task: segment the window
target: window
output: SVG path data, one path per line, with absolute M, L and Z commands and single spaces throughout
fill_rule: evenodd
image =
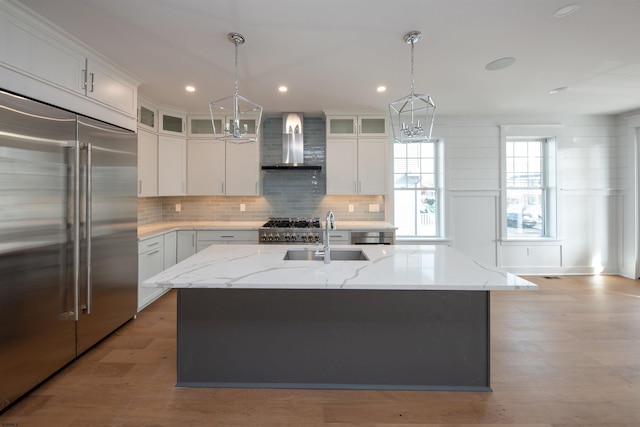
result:
M 440 228 L 439 214 L 441 210 L 440 191 L 439 143 L 432 141 L 422 143 L 394 144 L 394 216 L 395 224 L 398 228 L 396 233 L 397 237 L 438 237 Z
M 554 141 L 549 138 L 508 138 L 506 139 L 505 156 L 505 170 L 506 182 L 504 195 L 507 238 L 548 237 L 552 236 L 554 230 L 552 213 L 555 205 L 555 175 L 553 166 L 551 161 L 554 157 Z

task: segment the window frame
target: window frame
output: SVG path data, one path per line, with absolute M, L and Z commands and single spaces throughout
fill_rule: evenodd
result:
M 501 203 L 500 220 L 502 241 L 540 241 L 557 240 L 558 232 L 558 208 L 557 185 L 557 143 L 558 125 L 526 125 L 522 126 L 510 125 L 501 127 L 501 185 L 500 195 Z M 510 234 L 507 224 L 507 193 L 512 187 L 507 187 L 507 141 L 526 141 L 529 140 L 543 141 L 541 149 L 541 187 L 530 187 L 534 189 L 541 188 L 543 200 L 544 229 L 541 235 Z
M 415 187 L 417 188 L 396 187 L 395 183 L 396 171 L 395 167 L 396 159 L 394 146 L 399 143 L 391 144 L 391 156 L 392 160 L 391 181 L 392 201 L 391 206 L 393 210 L 394 220 L 396 224 L 398 216 L 396 212 L 396 191 L 421 191 L 423 190 L 435 192 L 435 204 L 436 208 L 435 215 L 435 231 L 434 235 L 419 235 L 415 233 L 411 235 L 400 234 L 396 230 L 396 236 L 398 240 L 412 241 L 427 240 L 442 240 L 444 227 L 444 209 L 445 205 L 444 194 L 444 154 L 443 139 L 433 138 L 428 143 L 433 145 L 433 178 L 434 182 L 432 187 Z M 408 143 L 403 145 L 409 146 L 416 143 Z M 423 157 L 420 155 L 418 162 L 422 161 Z M 417 220 L 414 229 L 417 232 Z

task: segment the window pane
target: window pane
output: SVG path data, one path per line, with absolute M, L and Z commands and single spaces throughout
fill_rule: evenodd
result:
M 397 236 L 424 236 L 431 237 L 436 236 L 436 225 L 437 203 L 435 190 L 396 190 L 394 194 L 395 208 L 395 225 L 399 228 L 396 232 Z
M 506 214 L 508 235 L 512 237 L 531 236 L 543 236 L 545 231 L 544 204 L 544 191 L 541 189 L 535 189 L 519 190 L 511 189 L 506 192 L 507 198 L 507 212 Z

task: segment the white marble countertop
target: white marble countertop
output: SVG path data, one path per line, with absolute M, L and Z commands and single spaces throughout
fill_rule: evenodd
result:
M 315 249 L 315 245 L 213 245 L 144 282 L 144 287 L 197 288 L 327 289 L 394 290 L 472 290 L 487 291 L 510 290 L 537 290 L 536 285 L 509 273 L 479 264 L 457 250 L 441 245 L 373 245 L 363 246 L 333 245 L 332 251 L 361 248 L 368 257 L 369 261 L 331 261 L 330 265 L 319 261 L 283 260 L 287 250 Z
M 262 221 L 181 221 L 161 222 L 138 226 L 138 238 L 141 239 L 153 237 L 168 232 L 178 230 L 258 230 L 267 220 Z M 365 230 L 380 231 L 388 231 L 395 230 L 396 227 L 391 223 L 382 221 L 338 221 L 336 223 L 338 230 L 357 231 Z M 325 220 L 322 220 L 323 225 Z

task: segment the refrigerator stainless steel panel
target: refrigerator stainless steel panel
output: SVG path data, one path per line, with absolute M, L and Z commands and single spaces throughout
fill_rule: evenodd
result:
M 68 193 L 73 146 L 76 136 L 76 119 L 74 114 L 0 92 L 0 379 L 0 410 L 8 404 L 73 359 L 76 355 L 72 276 L 73 266 L 69 213 L 71 209 Z
M 134 316 L 137 308 L 137 147 L 135 133 L 4 92 L 0 91 L 0 411 Z
M 79 290 L 78 354 L 84 351 L 135 315 L 137 310 L 137 139 L 132 132 L 80 116 L 78 123 L 78 140 L 81 148 L 80 153 L 81 213 L 80 230 L 83 246 L 89 250 L 82 250 L 81 275 Z

